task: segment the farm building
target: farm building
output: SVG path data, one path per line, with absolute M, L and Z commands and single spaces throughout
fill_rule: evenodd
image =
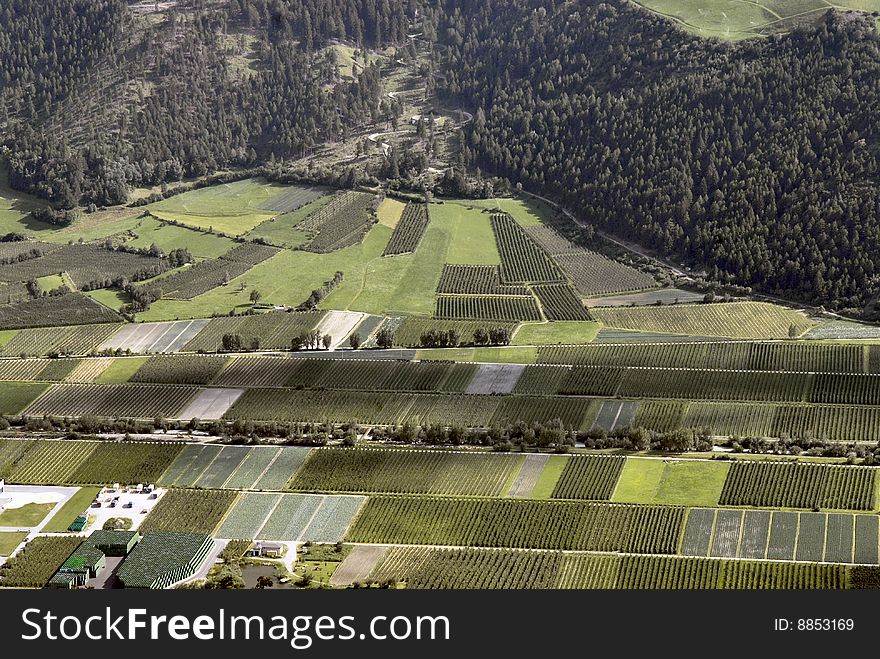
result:
M 76 549 L 65 561 L 48 583 L 49 587 L 62 588 L 84 587 L 89 580 L 98 577 L 106 566 L 106 556 L 125 556 L 137 545 L 141 538 L 139 533 L 131 531 L 108 531 L 100 530 L 94 532 L 85 540 Z
M 88 542 L 99 549 L 107 556 L 127 556 L 140 541 L 142 537 L 139 533 L 132 531 L 98 530 L 92 533 L 89 537 Z
M 283 543 L 277 542 L 272 542 L 260 541 L 255 543 L 252 548 L 248 550 L 247 555 L 255 557 L 264 557 L 277 558 L 282 556 L 285 552 L 286 547 Z
M 162 589 L 193 576 L 205 560 L 213 545 L 213 539 L 206 534 L 167 532 L 156 532 L 147 534 L 124 561 L 117 574 L 124 588 Z

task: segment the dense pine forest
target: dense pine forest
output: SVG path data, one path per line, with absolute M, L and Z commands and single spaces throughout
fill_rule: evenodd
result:
M 238 0 L 223 3 L 189 0 L 157 20 L 134 14 L 123 0 L 62 0 L 46 3 L 35 0 L 1 0 L 0 61 L 0 123 L 8 123 L 2 141 L 8 149 L 11 184 L 57 202 L 62 209 L 78 204 L 110 205 L 126 201 L 129 187 L 155 185 L 220 169 L 246 166 L 276 158 L 301 156 L 327 141 L 343 138 L 350 127 L 370 121 L 379 108 L 380 92 L 376 67 L 361 69 L 353 82 L 334 81 L 336 71 L 319 48 L 330 38 L 344 38 L 369 44 L 399 39 L 407 24 L 399 3 Z
M 880 198 L 878 187 L 878 113 L 880 109 L 880 44 L 871 19 L 830 13 L 819 26 L 801 29 L 785 36 L 729 44 L 695 38 L 622 0 L 582 0 L 578 2 L 451 0 L 444 2 L 440 30 L 446 44 L 442 92 L 472 108 L 476 115 L 466 155 L 468 162 L 503 175 L 533 191 L 554 195 L 597 225 L 707 266 L 711 277 L 753 285 L 760 290 L 837 307 L 862 306 L 876 294 L 880 262 Z
M 54 201 L 59 222 L 70 217 L 61 208 L 125 203 L 132 188 L 155 186 L 212 172 L 301 158 L 391 117 L 379 66 L 364 62 L 350 78 L 341 79 L 326 46 L 337 40 L 365 48 L 405 47 L 413 30 L 426 46 L 425 87 L 438 105 L 465 108 L 475 115 L 456 154 L 468 171 L 501 176 L 527 190 L 552 196 L 597 226 L 708 270 L 708 277 L 838 309 L 868 306 L 877 294 L 880 263 L 880 206 L 877 120 L 880 103 L 880 42 L 870 18 L 836 12 L 786 35 L 729 43 L 697 38 L 623 0 L 183 0 L 163 13 L 138 13 L 123 0 L 0 0 L 0 136 L 11 185 Z M 394 152 L 391 172 L 411 156 Z

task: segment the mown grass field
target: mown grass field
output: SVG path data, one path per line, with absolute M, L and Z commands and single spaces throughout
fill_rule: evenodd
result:
M 27 528 L 37 526 L 51 511 L 55 505 L 54 503 L 30 503 L 18 508 L 12 508 L 4 510 L 0 515 L 0 527 L 12 527 Z
M 164 223 L 153 218 L 144 218 L 133 230 L 139 237 L 128 240 L 126 244 L 132 247 L 149 248 L 154 244 L 166 253 L 179 248 L 187 248 L 196 258 L 217 258 L 235 247 L 235 243 L 230 239 L 203 231 Z
M 36 383 L 5 382 L 0 388 L 0 414 L 7 414 L 12 415 L 20 413 L 23 409 L 46 389 L 48 385 Z
M 75 287 L 66 273 L 59 273 L 61 274 L 49 275 L 36 279 L 41 292 L 48 292 L 59 288 L 62 286 L 68 286 L 68 288 L 75 289 Z
M 31 211 L 45 205 L 35 198 L 11 189 L 8 183 L 8 176 L 5 164 L 0 164 L 0 235 L 12 232 L 24 232 L 34 234 L 40 232 L 46 233 L 51 232 L 54 227 L 48 224 L 36 221 L 30 215 Z
M 800 23 L 816 20 L 832 7 L 842 10 L 880 11 L 880 1 L 873 0 L 756 0 L 752 3 L 739 0 L 633 0 L 650 11 L 667 17 L 689 31 L 704 37 L 713 37 L 728 40 L 738 40 L 788 31 Z
M 670 461 L 654 459 L 627 458 L 612 498 L 614 502 L 678 505 L 717 505 L 730 467 L 727 462 L 693 461 Z
M 586 321 L 559 321 L 546 323 L 522 323 L 512 337 L 512 344 L 521 346 L 562 344 L 566 345 L 587 344 L 594 340 L 600 327 L 598 323 Z
M 522 226 L 536 226 L 547 223 L 548 219 L 553 217 L 555 211 L 547 204 L 539 200 L 531 198 L 495 198 L 491 199 L 463 200 L 455 200 L 450 203 L 481 209 L 498 210 L 508 213 Z
M 112 364 L 103 371 L 94 381 L 98 384 L 119 384 L 127 382 L 146 362 L 150 358 L 146 357 L 133 357 L 125 358 L 115 359 Z
M 27 535 L 27 532 L 0 532 L 0 556 L 8 556 L 24 540 Z
M 380 223 L 390 228 L 394 229 L 399 222 L 406 206 L 406 202 L 391 198 L 385 198 L 377 210 L 377 215 Z
M 47 533 L 60 533 L 67 532 L 70 525 L 76 518 L 88 509 L 100 490 L 98 487 L 83 487 L 78 490 L 52 517 L 41 530 Z
M 150 205 L 146 207 L 150 212 L 161 219 L 174 220 L 180 223 L 205 229 L 212 228 L 217 231 L 237 236 L 246 233 L 278 213 L 261 208 L 271 199 L 284 191 L 284 186 L 270 183 L 259 179 L 249 179 L 187 192 Z

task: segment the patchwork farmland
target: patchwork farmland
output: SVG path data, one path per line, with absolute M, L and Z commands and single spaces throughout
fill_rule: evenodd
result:
M 337 551 L 337 567 L 320 585 L 395 583 L 411 588 L 848 588 L 869 582 L 880 565 L 880 525 L 872 442 L 880 442 L 880 347 L 869 332 L 756 300 L 699 305 L 703 292 L 679 291 L 652 266 L 559 227 L 560 218 L 535 205 L 503 199 L 383 204 L 369 193 L 274 185 L 254 180 L 168 198 L 112 239 L 136 248 L 190 246 L 196 264 L 136 283 L 164 296 L 130 322 L 125 291 L 113 286 L 82 296 L 14 302 L 11 288 L 0 343 L 0 409 L 12 426 L 0 442 L 0 478 L 13 485 L 92 487 L 156 483 L 162 495 L 138 527 L 148 533 L 206 534 L 244 551 L 251 541 L 318 545 L 314 552 Z M 655 290 L 663 305 L 603 307 L 604 295 Z M 13 560 L 0 582 L 43 585 L 43 573 Z M 330 336 L 328 349 L 297 350 L 302 335 Z M 40 542 L 21 555 L 54 558 L 58 552 Z M 688 450 L 670 449 L 666 442 L 692 437 Z M 44 327 L 30 326 L 39 313 L 58 321 Z M 39 428 L 40 438 L 13 439 L 30 428 Z M 709 453 L 712 443 L 733 451 Z

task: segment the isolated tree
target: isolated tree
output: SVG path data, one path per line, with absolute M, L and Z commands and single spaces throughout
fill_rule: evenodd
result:
M 257 589 L 261 589 L 270 588 L 274 586 L 274 581 L 271 576 L 262 575 L 257 578 L 256 587 Z
M 329 350 L 332 344 L 332 336 L 328 334 L 324 334 L 321 340 L 324 349 Z
M 789 339 L 797 339 L 800 334 L 799 328 L 793 324 L 791 324 L 788 331 L 788 335 Z
M 260 291 L 254 288 L 250 293 L 249 297 L 251 302 L 255 305 L 262 299 L 262 295 Z
M 357 350 L 361 345 L 361 335 L 357 332 L 355 332 L 350 335 L 349 340 L 349 344 L 352 349 Z

